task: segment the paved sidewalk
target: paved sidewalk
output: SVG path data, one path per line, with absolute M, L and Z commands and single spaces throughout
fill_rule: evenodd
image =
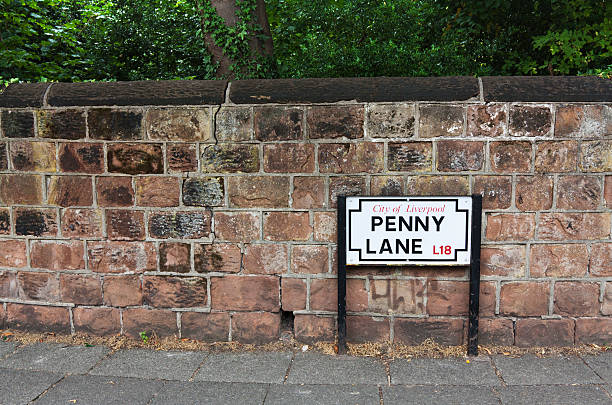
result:
M 0 342 L 0 404 L 245 404 L 559 404 L 612 404 L 612 352 L 595 356 L 538 358 L 530 355 L 519 358 L 500 356 L 480 356 L 467 363 L 465 359 L 396 359 L 387 367 L 379 359 L 342 356 L 329 356 L 314 352 L 242 353 L 169 352 L 138 349 L 122 350 L 112 353 L 105 347 L 70 346 L 45 343 L 23 346 L 10 342 Z

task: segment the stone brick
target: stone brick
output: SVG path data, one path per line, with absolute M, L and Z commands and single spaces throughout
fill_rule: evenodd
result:
M 324 245 L 294 245 L 292 249 L 291 262 L 291 272 L 296 273 L 319 274 L 324 273 L 328 273 L 329 269 L 329 260 L 328 247 Z
M 171 308 L 180 308 L 203 307 L 207 305 L 207 279 L 199 277 L 191 277 L 187 278 L 183 277 L 159 276 L 145 276 L 143 280 L 143 303 L 152 307 Z
M 142 112 L 135 110 L 122 110 L 107 108 L 96 108 L 89 110 L 87 120 L 89 128 L 89 137 L 94 139 L 109 140 L 139 140 L 143 139 L 142 124 Z
M 211 133 L 211 116 L 209 107 L 201 108 L 158 108 L 148 109 L 145 115 L 145 125 L 148 138 L 153 140 L 194 141 L 205 142 L 214 140 Z
M 0 298 L 18 298 L 19 293 L 17 280 L 16 273 L 6 271 L 2 271 L 0 274 Z
M 27 265 L 26 243 L 22 240 L 6 240 L 2 239 L 4 240 L 0 240 L 0 250 L 3 254 L 0 254 L 0 267 L 12 267 L 17 268 L 26 267 Z
M 261 227 L 259 214 L 252 212 L 214 212 L 215 233 L 216 239 L 237 242 L 249 242 L 260 239 Z
M 176 318 L 176 314 L 168 310 L 137 308 L 132 309 L 127 309 L 123 311 L 123 331 L 125 335 L 135 338 L 140 338 L 140 333 L 144 331 L 149 337 L 154 333 L 157 337 L 178 336 L 178 330 Z
M 181 316 L 181 337 L 191 339 L 207 342 L 214 342 L 227 341 L 229 336 L 230 317 L 229 313 L 212 313 L 190 312 L 183 312 Z
M 574 321 L 570 319 L 549 319 L 545 320 L 537 319 L 520 319 L 516 321 L 516 329 L 515 344 L 522 347 L 545 346 L 570 346 L 574 344 Z
M 229 199 L 231 205 L 237 207 L 251 207 L 274 208 L 289 207 L 289 178 L 277 176 L 249 176 L 247 177 L 231 177 L 228 179 Z
M 10 210 L 11 209 L 5 208 L 0 208 L 0 235 L 9 235 L 11 231 Z
M 312 235 L 313 229 L 309 221 L 309 216 L 308 212 L 266 212 L 264 215 L 264 239 L 275 241 L 302 241 L 309 240 Z
M 20 171 L 55 172 L 57 168 L 55 144 L 51 142 L 40 142 L 18 141 L 14 141 L 10 143 L 10 158 L 13 170 Z
M 322 173 L 358 173 L 362 172 L 371 173 L 376 173 L 382 171 L 384 167 L 384 145 L 381 143 L 371 143 L 363 142 L 361 143 L 328 143 L 320 144 L 318 151 L 319 171 Z
M 493 241 L 523 241 L 532 239 L 534 237 L 535 225 L 535 218 L 534 214 L 521 213 L 517 214 L 493 214 L 487 214 L 486 239 Z
M 605 136 L 612 133 L 612 109 L 610 106 L 598 105 L 565 105 L 563 106 L 558 106 L 556 110 L 555 129 L 555 137 L 597 138 Z
M 236 273 L 241 270 L 242 256 L 240 246 L 230 243 L 216 243 L 212 244 L 196 244 L 194 250 L 194 263 L 195 271 L 199 273 L 214 272 Z
M 265 172 L 274 173 L 312 173 L 315 167 L 314 160 L 314 144 L 305 144 L 285 143 L 283 144 L 270 144 L 264 145 L 263 166 Z
M 365 180 L 364 177 L 358 176 L 349 176 L 347 177 L 334 177 L 330 178 L 329 189 L 329 207 L 334 209 L 337 205 L 337 196 L 347 196 L 364 195 L 366 190 Z
M 50 332 L 67 335 L 71 333 L 69 310 L 67 307 L 60 307 L 16 304 L 8 303 L 6 315 L 6 326 L 11 329 L 22 330 L 29 332 L 41 332 L 43 333 Z
M 554 289 L 554 313 L 564 316 L 594 316 L 599 314 L 600 305 L 599 303 L 600 287 L 599 283 L 573 282 L 556 282 Z
M 516 182 L 516 194 L 515 203 L 517 208 L 522 211 L 529 211 L 546 210 L 552 208 L 553 192 L 553 180 L 551 176 L 518 176 Z
M 245 276 L 230 275 L 223 277 L 211 277 L 211 292 L 212 308 L 216 310 L 259 311 L 266 311 L 277 312 L 280 308 L 279 294 L 280 282 L 278 277 L 270 276 Z
M 193 172 L 198 171 L 197 146 L 194 144 L 167 144 L 167 158 L 168 172 L 172 173 Z
M 7 148 L 7 144 L 3 142 L 1 143 L 0 144 L 0 170 L 7 170 L 8 168 Z
M 612 315 L 612 282 L 607 282 L 606 284 L 605 282 L 603 301 L 601 308 L 601 313 L 604 315 Z
M 407 183 L 407 195 L 422 195 L 426 196 L 431 195 L 470 195 L 469 180 L 467 176 L 409 176 Z
M 486 318 L 480 318 L 479 323 L 478 340 L 479 344 L 486 345 L 511 346 L 514 344 L 514 329 L 512 320 L 508 319 Z
M 89 335 L 102 336 L 110 336 L 119 334 L 121 330 L 120 317 L 119 310 L 112 308 L 85 308 L 79 307 L 73 309 L 73 320 L 75 332 Z
M 492 137 L 503 136 L 506 132 L 507 128 L 506 123 L 506 110 L 503 104 L 489 104 L 487 105 L 471 105 L 467 107 L 467 130 L 466 135 L 476 137 Z
M 552 173 L 559 172 L 571 172 L 576 170 L 578 158 L 578 145 L 576 141 L 543 141 L 541 142 L 536 142 L 535 169 L 536 172 Z
M 317 311 L 327 311 L 336 312 L 338 308 L 338 304 L 337 297 L 338 299 L 337 280 L 335 279 L 311 279 L 310 290 L 310 310 Z M 348 295 L 349 289 L 347 284 L 347 297 L 346 302 L 349 303 Z M 367 292 L 365 298 L 367 308 Z
M 59 302 L 60 292 L 59 284 L 56 273 L 42 273 L 24 272 L 17 274 L 18 290 L 18 295 L 21 300 L 31 300 L 51 302 Z
M 314 139 L 324 138 L 328 139 L 345 137 L 351 139 L 363 138 L 364 134 L 364 108 L 360 106 L 315 106 L 307 108 L 306 117 L 309 138 Z
M 575 336 L 576 344 L 589 344 L 608 345 L 612 339 L 612 318 L 587 318 L 585 319 L 577 319 L 576 321 Z
M 491 169 L 496 172 L 503 173 L 514 173 L 529 172 L 531 169 L 531 164 L 532 144 L 529 142 L 491 142 L 490 147 L 490 159 Z
M 367 132 L 370 137 L 377 138 L 409 138 L 414 137 L 415 133 L 414 127 L 415 119 L 415 106 L 411 104 L 379 105 L 374 104 L 369 106 L 367 110 Z
M 388 163 L 389 171 L 427 172 L 432 170 L 432 146 L 431 142 L 408 142 L 406 143 L 389 143 L 388 148 Z
M 23 204 L 26 205 L 37 205 L 42 204 L 42 176 L 33 175 L 11 174 L 0 174 L 0 204 L 5 205 Z
M 60 143 L 59 150 L 59 167 L 62 172 L 72 172 L 95 174 L 104 172 L 104 164 L 103 147 L 101 143 Z
M 347 341 L 355 343 L 380 342 L 388 342 L 390 338 L 390 333 L 389 318 L 362 316 L 347 316 L 346 325 Z
M 117 273 L 134 272 L 138 273 L 146 271 L 156 271 L 157 267 L 157 256 L 154 243 L 124 242 L 89 242 L 87 251 L 89 267 L 93 272 L 108 273 Z
M 142 285 L 139 276 L 135 275 L 129 275 L 125 276 L 105 276 L 103 284 L 104 300 L 105 305 L 116 307 L 137 306 L 142 305 L 143 298 Z
M 136 206 L 169 207 L 174 207 L 179 205 L 179 179 L 175 177 L 137 177 L 135 182 L 136 192 Z
M 206 173 L 249 173 L 258 172 L 260 167 L 259 154 L 259 148 L 257 145 L 243 144 L 217 144 L 215 145 L 209 145 L 203 148 L 201 156 L 202 171 Z
M 596 209 L 599 205 L 601 193 L 601 187 L 599 178 L 588 176 L 563 176 L 559 178 L 557 187 L 558 193 L 557 204 L 557 208 L 566 209 L 589 210 Z
M 281 307 L 283 311 L 298 311 L 306 309 L 307 288 L 305 279 L 291 278 L 282 277 L 281 282 Z
M 598 276 L 607 277 L 612 276 L 612 243 L 594 243 L 591 247 L 590 261 L 589 266 L 591 276 Z
M 437 155 L 437 170 L 454 172 L 461 171 L 477 171 L 483 168 L 484 159 L 483 142 L 451 141 L 439 141 L 437 144 L 438 148 Z
M 491 317 L 495 316 L 497 296 L 497 283 L 493 281 L 482 281 L 480 284 L 479 295 L 480 293 L 479 304 L 479 308 L 480 316 L 487 316 Z
M 44 138 L 67 139 L 74 140 L 86 138 L 86 124 L 85 111 L 81 110 L 37 110 L 38 130 L 38 136 Z
M 440 344 L 447 345 L 460 345 L 463 343 L 464 329 L 464 323 L 462 319 L 423 319 L 395 318 L 394 323 L 394 342 L 409 345 L 418 345 L 422 343 L 427 339 L 431 339 Z
M 288 246 L 280 244 L 247 244 L 243 259 L 243 272 L 246 274 L 277 274 L 286 273 L 288 269 Z
M 197 210 L 199 211 L 167 212 L 155 212 L 149 213 L 149 233 L 150 237 L 160 239 L 174 238 L 177 239 L 197 239 L 209 237 L 211 230 L 211 212 L 207 210 Z
M 143 211 L 122 210 L 106 210 L 106 222 L 108 238 L 112 240 L 145 240 L 144 215 Z
M 416 279 L 399 280 L 370 279 L 370 302 L 369 309 L 375 312 L 393 314 L 425 314 L 425 309 L 424 299 L 425 293 L 425 281 Z
M 280 313 L 258 312 L 248 312 L 246 313 L 236 313 L 232 315 L 232 340 L 249 344 L 262 344 L 277 340 L 280 333 Z
M 545 240 L 589 240 L 609 238 L 610 232 L 610 220 L 611 218 L 609 213 L 542 213 L 540 217 L 540 222 L 538 230 L 538 238 Z
M 190 272 L 191 268 L 190 256 L 191 254 L 191 245 L 188 243 L 162 242 L 159 246 L 159 268 L 161 272 L 169 272 L 186 273 Z
M 425 138 L 455 136 L 460 136 L 463 134 L 464 120 L 464 114 L 465 108 L 458 106 L 436 105 L 425 105 L 419 107 L 420 116 L 419 125 L 419 138 Z
M 335 319 L 331 317 L 323 317 L 314 315 L 300 314 L 296 314 L 294 320 L 294 331 L 295 339 L 300 342 L 311 343 L 325 341 L 333 341 L 334 339 L 336 329 L 335 324 Z
M 119 144 L 109 144 L 107 152 L 108 171 L 112 173 L 137 174 L 160 174 L 164 172 L 163 154 L 161 144 L 127 143 L 121 143 Z
M 292 207 L 295 208 L 300 209 L 321 208 L 325 206 L 326 192 L 325 179 L 321 177 L 295 177 L 293 180 Z
M 34 116 L 32 112 L 22 111 L 3 110 L 1 114 L 1 119 L 0 119 L 2 135 L 7 138 L 29 138 L 34 137 Z
M 48 185 L 48 203 L 52 205 L 57 205 L 62 207 L 79 206 L 91 206 L 93 202 L 92 182 L 90 177 L 82 176 L 51 176 Z
M 605 176 L 604 197 L 605 202 L 605 206 L 609 208 L 612 208 L 612 176 Z
M 303 112 L 301 108 L 267 107 L 259 107 L 254 109 L 254 123 L 255 139 L 262 141 L 294 140 L 302 138 L 303 116 Z
M 502 284 L 500 295 L 500 315 L 523 316 L 539 316 L 548 314 L 549 290 L 549 284 L 536 282 L 511 282 Z
M 91 276 L 78 274 L 60 274 L 59 288 L 60 290 L 61 301 L 78 305 L 102 305 L 102 288 L 99 276 L 95 275 Z
M 132 185 L 132 177 L 123 176 L 121 177 L 98 177 L 96 180 L 96 184 L 97 202 L 100 207 L 126 207 L 133 206 L 134 202 L 134 191 Z
M 183 203 L 187 206 L 200 206 L 204 207 L 215 206 L 221 206 L 225 204 L 224 193 L 224 183 L 222 177 L 205 177 L 203 178 L 191 178 L 185 179 L 182 186 L 183 196 Z M 176 198 L 178 203 L 178 188 L 177 190 Z
M 82 241 L 34 241 L 31 245 L 31 267 L 53 270 L 74 270 L 85 269 L 84 250 L 84 245 Z
M 379 196 L 396 196 L 403 195 L 404 185 L 404 181 L 403 177 L 399 176 L 372 176 L 370 180 L 370 195 Z
M 251 107 L 227 107 L 223 106 L 215 113 L 215 118 L 216 140 L 227 142 L 234 142 L 247 141 L 251 139 L 252 129 L 252 125 Z
M 450 315 L 454 316 L 463 315 L 467 315 L 468 311 L 469 291 L 469 283 L 461 281 L 449 281 L 429 280 L 427 287 L 427 295 L 428 299 L 427 306 L 427 313 L 430 315 Z
M 483 246 L 481 252 L 481 275 L 486 276 L 498 276 L 515 278 L 519 278 L 525 275 L 526 258 L 525 247 L 518 245 L 494 245 L 490 246 Z
M 476 176 L 474 179 L 474 186 L 473 193 L 483 195 L 483 209 L 506 209 L 511 206 L 512 196 L 512 178 L 508 176 Z
M 612 171 L 612 140 L 603 140 L 599 141 L 588 141 L 582 142 L 580 151 L 581 159 L 580 167 L 586 172 L 608 172 Z
M 313 238 L 315 241 L 326 242 L 335 242 L 337 238 L 337 223 L 336 214 L 332 212 L 314 212 L 313 215 L 313 231 L 314 229 Z
M 56 236 L 58 231 L 56 213 L 55 209 L 33 208 L 18 208 L 14 210 L 13 216 L 15 231 L 16 234 L 22 236 Z
M 589 257 L 587 247 L 582 244 L 540 244 L 531 246 L 530 257 L 530 275 L 533 277 L 582 277 L 586 275 L 589 263 Z
M 531 137 L 538 136 L 547 136 L 552 128 L 552 114 L 549 107 L 511 105 L 509 115 L 509 131 L 511 136 Z

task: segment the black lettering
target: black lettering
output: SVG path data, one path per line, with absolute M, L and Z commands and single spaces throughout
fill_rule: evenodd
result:
M 406 221 L 405 217 L 401 216 L 399 218 L 399 231 L 401 232 L 403 229 L 405 227 L 407 231 L 412 231 L 412 221 L 413 217 L 411 216 L 407 217 L 409 222 Z
M 440 232 L 440 226 L 442 222 L 445 217 L 443 216 L 440 217 L 438 221 L 436 216 L 432 216 L 432 218 L 434 222 L 436 225 L 436 231 Z
M 386 231 L 394 231 L 398 230 L 395 228 L 395 217 L 390 216 L 392 217 L 387 216 L 386 219 Z
M 382 217 L 377 216 L 373 216 L 372 219 L 372 231 L 375 231 L 375 227 L 383 224 L 383 220 Z
M 396 240 L 396 253 L 398 253 L 400 252 L 400 248 L 405 252 L 403 253 L 409 254 L 409 239 L 406 239 L 406 244 L 404 245 L 401 240 L 397 239 Z
M 370 249 L 370 239 L 366 239 L 366 253 L 369 254 L 376 254 L 376 251 Z
M 429 217 L 425 217 L 425 222 L 419 217 L 417 216 L 416 218 L 415 231 L 418 231 L 419 229 L 419 222 L 421 225 L 421 229 L 424 231 L 428 231 L 429 229 Z
M 380 253 L 386 252 L 393 253 L 390 243 L 388 239 L 383 239 L 383 240 L 379 254 Z
M 421 249 L 422 248 L 421 241 L 422 243 L 422 239 L 412 239 L 412 253 L 415 254 L 421 254 L 423 253 Z

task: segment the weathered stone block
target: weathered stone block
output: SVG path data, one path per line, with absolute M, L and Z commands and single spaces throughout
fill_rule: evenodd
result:
M 0 235 L 7 235 L 11 233 L 11 231 L 10 210 L 7 208 L 0 208 Z
M 486 105 L 471 105 L 467 107 L 467 136 L 482 137 L 492 137 L 503 136 L 506 132 L 507 128 L 506 123 L 506 109 L 503 104 L 490 104 Z
M 378 105 L 374 104 L 369 106 L 367 110 L 367 132 L 370 137 L 377 138 L 409 138 L 414 137 L 415 133 L 414 127 L 415 117 L 415 107 L 411 104 L 383 105 Z
M 500 294 L 500 314 L 514 316 L 539 316 L 548 314 L 549 287 L 549 283 L 537 282 L 510 282 L 502 284 Z
M 515 344 L 522 347 L 545 346 L 569 346 L 574 344 L 574 320 L 568 319 L 549 319 L 545 320 L 537 319 L 520 319 L 516 321 L 516 329 Z
M 549 173 L 562 172 L 569 172 L 576 171 L 578 156 L 578 145 L 576 141 L 545 141 L 536 143 L 535 170 L 537 172 Z
M 23 204 L 32 205 L 37 205 L 42 204 L 42 176 L 35 175 L 13 174 L 0 174 L 0 204 L 5 205 Z
M 3 271 L 0 274 L 0 298 L 18 298 L 18 288 L 16 275 L 17 274 L 13 272 Z M 25 244 L 24 247 L 25 250 Z
M 312 226 L 310 225 L 308 212 L 268 212 L 264 214 L 264 239 L 275 241 L 302 241 L 309 240 L 312 235 Z
M 186 273 L 190 272 L 191 268 L 190 255 L 191 257 L 191 245 L 187 243 L 161 242 L 159 246 L 159 268 L 161 272 L 169 272 Z
M 106 222 L 108 238 L 111 240 L 145 240 L 144 217 L 144 211 L 119 210 L 106 210 Z
M 462 319 L 422 319 L 396 318 L 394 322 L 394 342 L 410 345 L 418 345 L 427 339 L 432 339 L 439 344 L 452 345 L 459 345 L 463 343 L 464 327 L 464 323 Z
M 356 343 L 377 342 L 388 342 L 390 335 L 390 326 L 388 318 L 364 316 L 347 316 L 347 341 Z
M 213 313 L 191 312 L 183 312 L 181 315 L 181 335 L 183 338 L 194 339 L 206 342 L 214 342 L 227 341 L 229 334 L 230 317 L 229 313 Z
M 488 209 L 506 209 L 510 207 L 512 198 L 512 180 L 510 176 L 476 176 L 474 180 L 474 186 L 473 193 L 479 194 L 483 196 L 483 208 Z
M 25 241 L 21 240 L 0 240 L 0 249 L 3 253 L 0 257 L 0 267 L 13 267 L 18 268 L 27 266 L 26 247 Z
M 149 234 L 152 238 L 161 239 L 175 238 L 196 239 L 209 237 L 211 229 L 211 215 L 210 211 L 187 211 L 183 212 L 154 212 L 149 214 Z
M 61 301 L 78 305 L 102 305 L 102 287 L 100 277 L 96 275 L 68 274 L 60 274 L 59 286 Z
M 7 308 L 6 326 L 12 329 L 21 330 L 32 332 L 41 332 L 45 333 L 50 332 L 67 335 L 71 333 L 69 309 L 65 307 L 60 307 L 16 304 L 8 303 Z
M 15 234 L 22 236 L 56 236 L 58 231 L 56 213 L 55 209 L 33 208 L 16 208 L 13 215 Z
M 407 183 L 407 193 L 410 195 L 469 195 L 470 191 L 469 184 L 469 180 L 467 176 L 409 176 Z
M 178 331 L 176 313 L 166 310 L 138 308 L 128 309 L 123 311 L 123 332 L 128 336 L 136 338 L 140 338 L 140 333 L 144 331 L 149 337 L 154 333 L 159 337 L 178 336 Z
M 550 107 L 510 105 L 509 120 L 509 131 L 511 136 L 530 137 L 541 136 L 545 136 L 549 134 L 552 127 L 552 115 Z
M 481 275 L 488 276 L 499 276 L 511 278 L 520 278 L 525 275 L 526 259 L 525 247 L 517 245 L 495 245 L 491 246 L 483 246 L 481 252 Z
M 84 245 L 82 241 L 37 241 L 32 243 L 31 248 L 31 267 L 52 270 L 78 270 L 85 269 L 84 249 Z
M 530 255 L 530 275 L 533 277 L 583 277 L 586 275 L 589 263 L 589 257 L 586 245 L 582 244 L 540 244 L 531 246 Z
M 371 311 L 388 314 L 425 314 L 425 305 L 424 301 L 425 295 L 425 281 L 413 279 L 411 280 L 392 280 L 374 279 L 370 281 L 370 303 L 369 308 Z
M 370 180 L 370 194 L 377 196 L 396 196 L 403 195 L 404 185 L 404 181 L 403 177 L 399 176 L 372 176 Z
M 555 137 L 597 138 L 599 138 L 612 133 L 612 107 L 603 105 L 566 105 L 557 107 L 556 111 L 555 128 Z
M 484 318 L 479 318 L 479 327 L 478 340 L 479 344 L 490 345 L 512 346 L 514 343 L 514 329 L 512 320 L 508 319 Z
M 522 211 L 529 211 L 546 210 L 552 208 L 553 190 L 553 180 L 551 176 L 518 176 L 516 183 L 516 194 L 515 203 L 517 208 Z
M 563 176 L 559 178 L 557 187 L 558 193 L 557 204 L 557 208 L 566 209 L 589 210 L 596 209 L 599 205 L 601 193 L 601 186 L 599 178 L 590 176 Z
M 360 106 L 315 106 L 307 108 L 306 117 L 308 128 L 308 138 L 315 139 L 323 138 L 327 139 L 345 137 L 351 139 L 363 138 L 364 134 L 364 108 Z
M 264 145 L 263 156 L 263 164 L 265 172 L 274 173 L 312 173 L 315 167 L 314 156 L 314 144 L 286 144 L 270 144 Z
M 249 212 L 214 212 L 214 227 L 216 238 L 220 240 L 239 242 L 249 242 L 261 239 L 261 219 L 257 213 Z
M 326 193 L 325 180 L 323 177 L 294 177 L 293 182 L 292 205 L 293 208 L 301 209 L 320 208 L 325 206 Z
M 335 326 L 335 319 L 332 317 L 325 317 L 313 315 L 301 314 L 296 314 L 294 321 L 294 332 L 296 340 L 306 343 L 310 343 L 324 341 L 333 341 L 334 339 L 336 327 Z
M 529 142 L 492 142 L 490 145 L 490 161 L 492 170 L 496 172 L 509 173 L 529 172 L 531 169 L 531 164 L 532 144 Z
M 306 309 L 307 289 L 305 279 L 291 278 L 282 277 L 281 282 L 281 307 L 283 311 L 298 311 Z
M 612 140 L 602 140 L 600 141 L 587 141 L 582 143 L 580 151 L 581 157 L 581 162 L 580 166 L 584 172 L 607 172 L 612 171 Z
M 109 144 L 107 152 L 108 171 L 112 173 L 139 174 L 160 174 L 164 172 L 164 166 L 162 149 L 160 144 L 146 144 L 140 143 L 136 144 L 124 143 L 118 144 Z
M 62 236 L 73 238 L 98 238 L 103 236 L 102 233 L 103 226 L 102 221 L 102 210 L 73 208 L 62 210 L 61 220 L 62 232 Z
M 181 308 L 204 307 L 207 303 L 207 282 L 206 278 L 196 277 L 189 277 L 151 276 L 145 276 L 143 280 L 143 304 L 159 308 Z
M 590 269 L 590 274 L 594 276 L 601 276 L 605 277 L 612 276 L 612 243 L 594 243 L 591 247 L 591 251 L 589 267 Z
M 453 172 L 462 171 L 477 171 L 482 169 L 484 162 L 483 142 L 451 141 L 439 141 L 437 145 L 438 146 L 437 157 L 437 169 L 440 171 L 449 171 Z
M 89 128 L 89 137 L 94 139 L 107 140 L 139 140 L 143 139 L 142 122 L 142 113 L 137 110 L 122 110 L 107 108 L 96 108 L 89 110 L 87 120 Z
M 96 182 L 97 202 L 100 207 L 126 207 L 133 206 L 134 202 L 134 191 L 132 185 L 132 177 L 123 176 L 121 177 L 97 177 Z
M 229 199 L 231 206 L 238 207 L 251 207 L 274 208 L 289 207 L 289 178 L 282 176 L 242 176 L 240 177 L 231 177 L 228 179 Z
M 230 243 L 215 243 L 213 244 L 196 244 L 194 250 L 194 265 L 195 271 L 199 273 L 216 272 L 237 273 L 241 270 L 242 260 L 242 253 L 239 245 Z
M 104 172 L 104 165 L 103 148 L 102 144 L 90 143 L 60 143 L 59 152 L 59 164 L 61 172 L 75 172 L 95 174 Z
M 288 246 L 281 244 L 248 244 L 243 257 L 243 272 L 246 274 L 279 274 L 286 273 L 288 269 Z
M 425 105 L 419 107 L 420 116 L 419 125 L 419 138 L 425 138 L 455 136 L 461 136 L 463 133 L 465 108 L 460 106 L 434 105 Z
M 18 290 L 18 295 L 20 299 L 27 300 L 53 302 L 59 302 L 59 283 L 56 274 L 48 273 L 43 273 L 23 272 L 17 274 Z
M 208 177 L 204 178 L 189 178 L 184 180 L 182 188 L 184 205 L 189 206 L 200 206 L 204 207 L 217 206 L 221 206 L 225 204 L 224 195 L 224 185 L 222 177 Z
M 607 345 L 612 339 L 612 318 L 586 318 L 580 319 L 576 319 L 575 338 L 576 344 L 590 344 Z
M 280 313 L 258 312 L 244 312 L 232 314 L 232 338 L 239 342 L 250 344 L 262 344 L 277 340 L 280 333 Z
M 607 282 L 606 284 L 605 282 L 603 301 L 601 308 L 601 313 L 604 315 L 612 315 L 612 282 Z
M 406 171 L 415 172 L 432 171 L 432 146 L 431 142 L 409 142 L 407 143 L 389 143 L 388 148 L 388 165 L 389 171 Z
M 88 263 L 89 269 L 95 272 L 106 273 L 119 273 L 132 272 L 139 273 L 147 271 L 156 271 L 157 267 L 157 255 L 154 243 L 128 242 L 104 242 L 89 242 L 87 247 Z
M 135 275 L 129 275 L 125 276 L 105 276 L 104 279 L 103 289 L 104 293 L 104 304 L 109 306 L 120 307 L 142 305 L 142 299 L 143 297 L 141 281 L 139 276 Z
M 293 140 L 302 139 L 303 117 L 303 110 L 299 108 L 269 107 L 258 107 L 254 109 L 254 121 L 255 139 L 262 141 Z
M 22 111 L 3 110 L 1 114 L 1 119 L 0 119 L 2 135 L 7 138 L 29 138 L 34 137 L 34 116 L 32 112 Z
M 329 185 L 329 202 L 328 204 L 330 208 L 335 208 L 337 205 L 337 196 L 347 196 L 362 195 L 366 193 L 365 178 L 358 176 L 350 176 L 344 177 L 331 177 Z
M 609 208 L 612 208 L 612 175 L 608 176 L 605 176 L 604 190 L 604 194 L 605 206 Z
M 37 110 L 38 130 L 38 135 L 43 138 L 66 139 L 74 140 L 86 138 L 86 123 L 85 112 L 82 110 Z
M 79 307 L 73 309 L 73 320 L 75 332 L 89 335 L 106 336 L 117 335 L 121 330 L 120 315 L 119 310 L 112 308 L 87 308 Z
M 469 283 L 462 281 L 429 280 L 427 286 L 427 313 L 430 315 L 441 315 L 452 316 L 467 315 L 468 311 L 469 291 Z
M 0 142 L 0 170 L 7 170 L 8 168 L 7 148 L 7 144 L 2 142 L 1 144 Z
M 197 148 L 195 144 L 167 144 L 167 157 L 168 171 L 171 173 L 194 172 L 198 170 Z
M 259 171 L 259 150 L 257 145 L 243 144 L 219 144 L 206 146 L 203 150 L 201 157 L 202 171 L 209 173 L 250 173 Z
M 313 229 L 314 231 L 313 238 L 315 241 L 326 242 L 336 242 L 337 227 L 337 223 L 336 214 L 333 212 L 313 212 Z
M 328 247 L 324 245 L 296 245 L 292 247 L 291 264 L 291 272 L 296 273 L 319 274 L 324 274 L 329 272 L 329 254 Z
M 56 172 L 56 157 L 55 144 L 50 142 L 14 141 L 10 143 L 10 157 L 13 170 L 20 171 L 52 172 Z
M 48 186 L 48 203 L 52 205 L 57 205 L 62 207 L 79 206 L 91 206 L 93 202 L 92 182 L 90 177 L 82 176 L 50 176 Z
M 609 238 L 610 232 L 610 220 L 611 218 L 609 213 L 542 213 L 538 230 L 538 238 L 545 240 L 592 240 Z
M 148 138 L 154 140 L 189 141 L 209 142 L 214 140 L 211 131 L 211 118 L 210 109 L 206 107 L 204 108 L 156 108 L 147 110 L 145 117 L 145 125 Z
M 211 292 L 212 308 L 219 310 L 254 311 L 263 311 L 278 312 L 280 308 L 279 294 L 280 282 L 278 277 L 270 276 L 245 276 L 229 275 L 224 277 L 215 277 L 211 278 Z
M 136 205 L 146 207 L 175 207 L 179 205 L 179 178 L 173 177 L 166 177 L 152 176 L 150 177 L 137 177 L 135 181 L 136 187 Z
M 487 214 L 486 238 L 492 241 L 509 241 L 513 240 L 520 241 L 529 240 L 534 237 L 535 225 L 535 218 L 534 214 L 529 214 L 525 213 L 517 214 Z
M 221 107 L 215 115 L 216 140 L 224 142 L 234 142 L 247 141 L 251 139 L 253 122 L 252 124 L 251 107 Z
M 600 305 L 599 302 L 600 288 L 599 283 L 573 282 L 555 282 L 554 293 L 554 313 L 564 316 L 594 316 L 599 314 Z

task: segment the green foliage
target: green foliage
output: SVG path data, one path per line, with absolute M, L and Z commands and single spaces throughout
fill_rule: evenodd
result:
M 149 337 L 145 331 L 141 331 L 139 334 L 139 335 L 141 339 L 142 343 L 147 344 L 150 338 Z

